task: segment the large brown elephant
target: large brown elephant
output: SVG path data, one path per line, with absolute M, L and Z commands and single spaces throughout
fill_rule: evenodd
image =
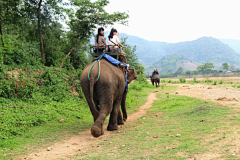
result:
M 106 116 L 110 115 L 109 123 L 107 129 L 110 131 L 119 129 L 117 125 L 124 124 L 123 120 L 127 120 L 126 103 L 126 99 L 127 91 L 125 83 L 126 83 L 125 77 L 126 77 L 122 70 L 112 64 L 105 59 L 100 59 L 100 76 L 98 80 L 97 80 L 99 73 L 99 67 L 98 63 L 93 66 L 90 73 L 90 81 L 88 78 L 88 74 L 91 67 L 94 62 L 93 62 L 83 69 L 80 79 L 82 90 L 85 96 L 94 119 L 94 124 L 91 129 L 91 133 L 94 137 L 98 137 L 104 134 L 102 126 L 105 120 Z M 137 78 L 136 73 L 134 69 L 129 68 L 127 71 L 127 79 L 128 83 Z M 123 112 L 123 118 L 120 109 L 120 104 Z
M 156 85 L 156 87 L 159 86 L 160 82 L 160 77 L 157 75 L 153 75 L 155 76 L 150 76 L 151 81 L 154 86 L 154 82 Z

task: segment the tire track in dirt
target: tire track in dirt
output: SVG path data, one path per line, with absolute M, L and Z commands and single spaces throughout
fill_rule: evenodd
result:
M 73 159 L 77 154 L 81 154 L 87 152 L 89 147 L 90 148 L 95 145 L 95 146 L 99 143 L 106 139 L 111 135 L 116 135 L 120 134 L 120 131 L 107 131 L 107 124 L 104 124 L 103 129 L 104 127 L 104 135 L 100 136 L 101 137 L 96 138 L 91 135 L 90 129 L 82 132 L 79 132 L 78 135 L 73 136 L 69 139 L 61 142 L 57 142 L 50 146 L 51 150 L 47 152 L 47 148 L 41 149 L 35 152 L 28 155 L 24 156 L 21 158 L 16 158 L 16 160 L 24 160 L 26 159 L 31 160 L 29 159 L 36 160 L 47 160 L 68 159 Z M 147 114 L 147 109 L 151 108 L 154 101 L 155 100 L 157 100 L 156 93 L 158 91 L 154 91 L 154 92 L 149 94 L 147 100 L 147 102 L 139 107 L 139 111 L 133 113 L 133 114 L 129 115 L 127 121 L 124 123 L 126 123 L 137 120 L 139 118 Z

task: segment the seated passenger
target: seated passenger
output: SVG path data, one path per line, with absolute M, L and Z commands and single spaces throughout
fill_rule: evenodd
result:
M 119 40 L 119 34 L 117 34 L 117 30 L 116 29 L 112 29 L 108 37 L 109 39 L 109 43 L 108 41 L 109 45 L 113 45 L 111 46 L 110 47 L 110 51 L 113 52 L 120 52 L 120 50 L 119 45 L 120 45 L 125 48 L 126 47 L 122 45 Z
M 95 36 L 95 45 L 98 47 L 94 49 L 94 52 L 97 53 L 101 52 L 105 52 L 106 40 L 106 38 L 104 36 L 104 29 L 103 27 L 99 27 L 98 30 L 98 32 Z
M 153 72 L 152 70 L 152 76 L 158 75 L 159 74 L 157 69 L 154 68 Z

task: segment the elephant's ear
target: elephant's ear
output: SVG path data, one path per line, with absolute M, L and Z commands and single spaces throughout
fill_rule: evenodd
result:
M 132 80 L 133 80 L 137 78 L 137 76 L 136 72 L 134 68 L 128 68 L 127 73 L 127 79 L 129 84 Z

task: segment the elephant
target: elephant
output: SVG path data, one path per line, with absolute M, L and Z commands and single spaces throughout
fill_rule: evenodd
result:
M 153 86 L 155 81 L 156 87 L 159 86 L 160 82 L 160 77 L 157 75 L 153 75 L 155 76 L 150 76 L 152 84 L 153 84 Z
M 97 79 L 99 72 L 99 65 L 95 65 L 91 68 L 94 61 L 84 68 L 80 77 L 80 81 L 83 92 L 87 101 L 92 114 L 93 115 L 94 123 L 91 129 L 91 133 L 94 137 L 98 137 L 104 134 L 103 129 L 103 124 L 107 116 L 110 115 L 109 123 L 107 129 L 109 131 L 118 130 L 118 125 L 122 125 L 127 118 L 126 103 L 127 90 L 126 83 L 126 74 L 122 70 L 115 66 L 106 59 L 100 59 L 100 76 L 98 80 Z M 133 80 L 137 78 L 137 75 L 134 69 L 130 68 L 127 71 L 127 83 L 129 83 Z M 90 80 L 88 78 L 88 74 L 91 67 Z M 120 109 L 120 104 L 123 114 L 123 118 Z

